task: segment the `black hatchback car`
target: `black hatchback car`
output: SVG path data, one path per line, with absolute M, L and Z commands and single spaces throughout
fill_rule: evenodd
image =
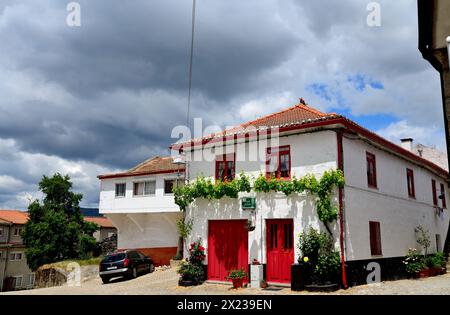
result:
M 109 254 L 100 262 L 99 270 L 99 274 L 104 284 L 109 282 L 113 278 L 121 277 L 132 278 L 136 278 L 139 274 L 153 272 L 155 268 L 153 261 L 148 257 L 136 250 L 127 250 Z

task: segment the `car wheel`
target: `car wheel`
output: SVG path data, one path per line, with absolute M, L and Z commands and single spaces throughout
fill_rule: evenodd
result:
M 149 267 L 149 273 L 151 273 L 155 271 L 155 267 L 154 264 L 150 264 Z
M 103 277 L 101 278 L 103 283 L 104 284 L 110 283 L 109 282 L 110 279 L 106 277 Z
M 136 267 L 135 266 L 132 270 L 132 276 L 133 280 L 135 277 L 136 279 L 138 275 Z

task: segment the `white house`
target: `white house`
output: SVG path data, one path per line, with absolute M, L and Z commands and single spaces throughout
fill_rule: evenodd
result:
M 118 249 L 137 249 L 152 258 L 156 265 L 169 264 L 170 259 L 176 256 L 179 239 L 176 223 L 181 216 L 179 208 L 174 202 L 172 190 L 176 185 L 184 180 L 184 167 L 174 164 L 172 157 L 154 157 L 123 173 L 101 175 L 97 177 L 101 180 L 99 211 L 111 220 L 118 231 Z
M 345 188 L 335 191 L 333 200 L 339 207 L 341 215 L 331 228 L 336 242 L 336 246 L 349 266 L 356 262 L 375 261 L 382 262 L 404 256 L 410 247 L 417 247 L 414 229 L 419 225 L 428 229 L 432 237 L 431 251 L 442 250 L 449 224 L 449 215 L 446 204 L 449 198 L 446 180 L 448 176 L 447 171 L 414 153 L 381 137 L 340 115 L 321 113 L 302 102 L 297 105 L 228 130 L 189 142 L 173 144 L 172 149 L 176 151 L 183 150 L 188 161 L 187 172 L 191 182 L 199 175 L 217 179 L 236 176 L 241 172 L 255 177 L 266 172 L 281 178 L 301 177 L 310 173 L 320 178 L 324 171 L 332 169 L 342 169 L 346 179 Z M 240 197 L 252 196 L 257 198 L 255 211 L 243 210 L 240 199 L 223 198 L 219 200 L 196 199 L 186 210 L 186 219 L 193 219 L 193 231 L 188 242 L 201 238 L 207 251 L 207 276 L 209 280 L 224 281 L 230 269 L 247 268 L 255 259 L 265 265 L 265 279 L 270 283 L 290 283 L 290 267 L 298 258 L 298 234 L 310 226 L 323 230 L 324 226 L 318 219 L 313 198 L 306 194 L 294 194 L 288 197 L 281 193 L 252 193 L 240 193 Z M 256 223 L 254 231 L 247 231 L 246 225 L 248 218 Z M 256 151 L 260 153 L 256 159 L 248 157 Z M 212 155 L 216 157 L 210 160 L 203 157 Z

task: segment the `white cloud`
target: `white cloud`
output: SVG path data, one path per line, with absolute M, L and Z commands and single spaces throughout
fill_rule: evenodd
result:
M 437 128 L 433 128 L 422 126 L 411 125 L 405 120 L 401 120 L 403 121 L 396 122 L 389 125 L 385 128 L 375 131 L 380 135 L 395 143 L 399 144 L 399 140 L 403 138 L 414 138 L 415 143 L 419 143 L 424 144 L 430 146 L 436 145 L 438 149 L 444 152 L 446 152 L 445 135 L 442 129 Z

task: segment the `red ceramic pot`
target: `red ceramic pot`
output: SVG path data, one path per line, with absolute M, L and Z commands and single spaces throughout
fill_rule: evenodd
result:
M 232 279 L 233 287 L 234 288 L 236 289 L 239 288 L 243 287 L 243 279 Z

